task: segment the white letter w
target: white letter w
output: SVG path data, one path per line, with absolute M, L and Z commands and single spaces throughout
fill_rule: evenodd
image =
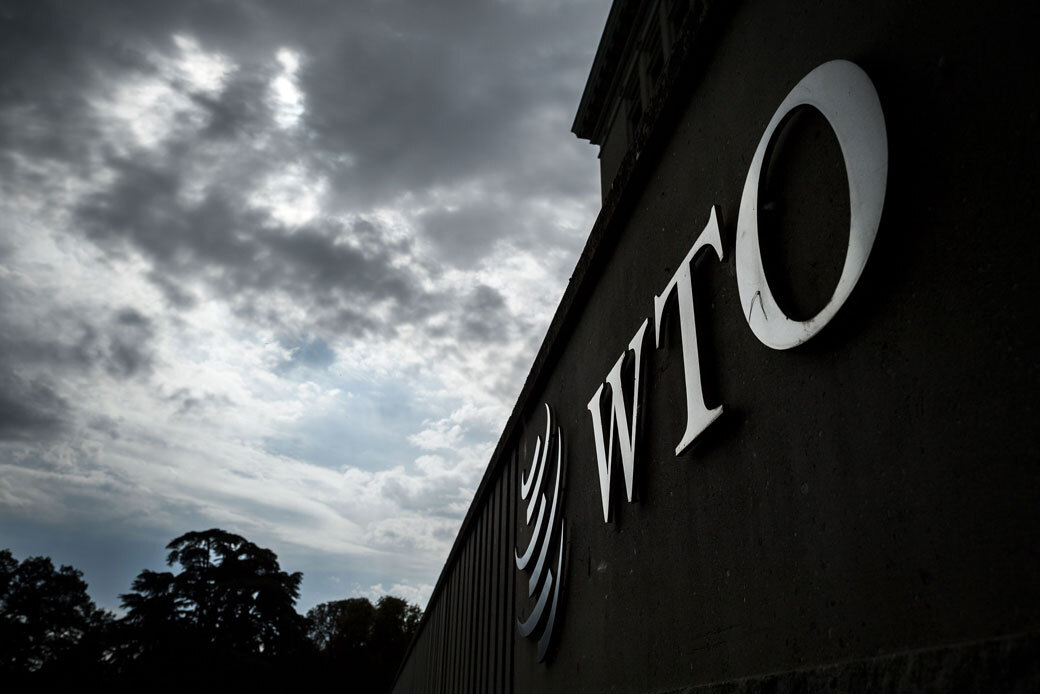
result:
M 609 434 L 605 445 L 603 433 L 601 399 L 604 383 L 600 385 L 587 406 L 592 417 L 604 520 L 610 522 L 610 486 L 616 426 L 625 486 L 628 502 L 633 501 L 634 456 L 640 394 L 640 357 L 644 334 L 649 323 L 645 319 L 627 348 L 609 372 L 605 383 L 611 386 L 611 412 Z M 622 367 L 629 350 L 634 352 L 634 386 L 632 390 L 632 413 L 630 426 L 621 380 Z

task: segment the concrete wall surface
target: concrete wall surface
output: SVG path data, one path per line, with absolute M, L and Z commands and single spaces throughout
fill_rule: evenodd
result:
M 667 105 L 618 193 L 608 201 L 434 596 L 396 691 L 640 692 L 847 691 L 1023 691 L 1040 689 L 1040 449 L 1038 443 L 1040 279 L 1040 101 L 1036 39 L 1040 15 L 1032 3 L 784 1 L 738 3 L 719 11 L 668 88 Z M 749 330 L 736 286 L 735 236 L 745 176 L 766 125 L 790 89 L 816 66 L 839 57 L 860 65 L 877 87 L 888 133 L 889 167 L 883 217 L 865 272 L 835 319 L 807 344 L 782 352 L 764 347 Z M 828 300 L 842 269 L 849 237 L 850 202 L 841 150 L 826 120 L 811 111 L 791 120 L 776 143 L 760 195 L 760 219 L 767 276 L 790 316 L 812 317 Z M 519 637 L 515 624 L 533 610 L 526 574 L 515 569 L 512 551 L 531 535 L 516 488 L 545 426 L 545 402 L 563 435 L 563 582 L 552 647 L 540 664 L 535 641 Z M 635 468 L 635 500 L 629 504 L 615 460 L 612 523 L 603 521 L 590 400 L 646 319 Z M 724 260 L 703 253 L 693 264 L 693 293 L 706 404 L 724 411 L 687 451 L 674 453 L 686 421 L 683 354 L 674 297 L 666 306 L 659 347 L 655 347 L 654 297 L 665 289 L 714 208 L 718 209 Z

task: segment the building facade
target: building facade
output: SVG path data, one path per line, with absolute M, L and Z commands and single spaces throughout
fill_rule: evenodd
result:
M 599 146 L 604 206 L 456 540 L 395 685 L 396 692 L 1036 691 L 1040 685 L 1040 448 L 1038 444 L 1040 213 L 1036 199 L 1040 153 L 1036 8 L 1023 3 L 997 8 L 981 3 L 615 1 L 573 126 L 577 135 Z

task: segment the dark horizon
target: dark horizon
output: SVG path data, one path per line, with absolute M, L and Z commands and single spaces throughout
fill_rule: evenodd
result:
M 118 617 L 95 606 L 80 571 L 68 565 L 56 566 L 49 557 L 15 557 L 6 549 L 0 550 L 0 671 L 7 687 L 44 688 L 78 686 L 88 680 L 94 688 L 109 691 L 181 691 L 188 686 L 208 692 L 247 688 L 254 691 L 325 688 L 349 678 L 352 691 L 387 692 L 423 611 L 399 597 L 384 594 L 374 604 L 364 596 L 325 602 L 301 615 L 295 607 L 303 574 L 282 569 L 276 554 L 232 533 L 216 528 L 185 533 L 166 544 L 168 571 L 142 571 L 119 599 L 125 613 Z

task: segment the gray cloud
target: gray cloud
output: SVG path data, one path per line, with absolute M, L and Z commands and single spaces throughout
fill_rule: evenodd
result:
M 30 401 L 47 403 L 40 412 L 46 421 L 66 411 L 68 406 L 58 406 L 59 397 L 53 391 L 55 381 L 72 374 L 87 374 L 100 370 L 118 379 L 146 377 L 153 367 L 155 330 L 152 320 L 135 309 L 125 307 L 106 314 L 89 314 L 76 307 L 56 306 L 48 302 L 48 295 L 23 282 L 19 282 L 10 277 L 0 277 L 0 324 L 5 328 L 0 334 L 0 373 L 17 374 L 5 389 L 9 398 L 15 398 L 14 393 L 21 393 Z
M 0 239 L 0 461 L 12 473 L 0 481 L 0 509 L 5 514 L 76 508 L 76 517 L 154 514 L 154 524 L 176 529 L 232 518 L 264 528 L 263 517 L 278 518 L 275 531 L 304 544 L 359 532 L 350 542 L 409 548 L 415 564 L 439 565 L 498 430 L 497 416 L 442 418 L 447 410 L 471 406 L 464 379 L 471 378 L 487 412 L 514 395 L 538 345 L 546 298 L 529 301 L 503 277 L 524 281 L 527 267 L 564 282 L 586 229 L 572 230 L 577 209 L 598 204 L 592 153 L 566 133 L 608 4 L 605 0 L 527 2 L 359 0 L 341 2 L 261 0 L 175 2 L 0 0 L 0 209 L 17 234 Z M 299 54 L 300 121 L 288 128 L 271 93 L 280 48 Z M 180 62 L 192 44 L 234 66 L 219 89 L 206 90 Z M 261 485 L 290 466 L 292 484 Z M 428 421 L 434 431 L 424 445 L 409 443 Z M 285 198 L 271 179 L 297 176 Z M 151 126 L 162 132 L 153 142 L 135 139 Z M 416 445 L 437 459 L 415 464 Z M 57 478 L 40 484 L 29 467 Z M 292 218 L 310 204 L 316 214 Z M 256 441 L 276 442 L 268 453 Z
M 440 208 L 424 212 L 418 219 L 425 233 L 434 243 L 439 259 L 443 262 L 464 268 L 470 268 L 488 254 L 492 247 L 501 238 L 495 233 L 502 223 L 502 210 L 492 205 L 478 204 L 459 209 L 448 209 Z
M 150 371 L 153 361 L 153 356 L 149 344 L 154 335 L 154 331 L 151 320 L 131 308 L 124 308 L 116 313 L 109 334 L 109 350 L 107 368 L 112 375 L 125 378 Z
M 457 318 L 447 324 L 463 342 L 501 342 L 523 323 L 510 317 L 501 296 L 487 285 L 476 286 L 471 294 L 455 296 L 421 287 L 415 272 L 434 276 L 441 271 L 427 259 L 416 257 L 410 241 L 395 240 L 374 222 L 362 218 L 351 224 L 325 218 L 293 230 L 250 208 L 234 191 L 212 190 L 197 204 L 186 204 L 180 194 L 185 183 L 175 168 L 117 159 L 111 169 L 118 174 L 111 187 L 87 197 L 76 210 L 76 224 L 90 240 L 118 257 L 132 250 L 145 254 L 154 265 L 150 275 L 175 307 L 192 307 L 191 293 L 183 288 L 184 280 L 202 280 L 231 303 L 242 317 L 283 328 L 279 315 L 265 312 L 263 302 L 272 292 L 281 291 L 299 305 L 308 307 L 313 326 L 337 334 L 355 337 L 369 335 L 392 336 L 402 323 L 422 324 L 445 312 Z M 369 309 L 376 304 L 388 309 L 383 319 L 376 318 Z
M 88 238 L 114 254 L 124 254 L 131 249 L 145 254 L 154 264 L 152 277 L 163 277 L 160 286 L 175 306 L 192 305 L 187 293 L 177 285 L 177 280 L 196 279 L 208 282 L 211 288 L 236 304 L 241 314 L 263 319 L 263 311 L 252 303 L 262 294 L 279 290 L 305 305 L 314 306 L 323 323 L 348 334 L 361 335 L 381 327 L 357 308 L 376 301 L 389 301 L 402 311 L 425 300 L 408 270 L 393 266 L 395 245 L 363 249 L 344 242 L 357 228 L 363 236 L 372 234 L 372 225 L 366 222 L 350 228 L 331 220 L 293 231 L 246 207 L 238 195 L 216 189 L 196 204 L 186 204 L 179 196 L 184 183 L 175 168 L 120 160 L 112 163 L 118 178 L 111 187 L 87 198 L 76 211 L 77 222 Z
M 273 289 L 312 309 L 317 328 L 348 336 L 392 335 L 401 323 L 422 323 L 467 299 L 424 290 L 412 275 L 417 268 L 436 276 L 442 265 L 472 268 L 505 236 L 519 243 L 543 230 L 524 223 L 514 201 L 541 192 L 561 193 L 576 185 L 565 167 L 545 163 L 568 155 L 542 145 L 538 124 L 558 117 L 551 106 L 564 94 L 575 101 L 574 75 L 587 69 L 589 44 L 573 40 L 574 17 L 589 11 L 579 3 L 492 7 L 482 2 L 410 3 L 405 2 L 285 3 L 77 3 L 71 6 L 44 2 L 0 4 L 1 81 L 0 114 L 8 128 L 0 128 L 0 149 L 8 174 L 28 187 L 32 174 L 11 156 L 56 159 L 80 172 L 99 164 L 97 146 L 104 124 L 91 104 L 99 90 L 135 75 L 157 75 L 156 53 L 174 54 L 170 36 L 178 31 L 226 54 L 239 65 L 217 97 L 199 94 L 171 77 L 168 84 L 204 110 L 206 124 L 156 152 L 102 153 L 101 167 L 111 182 L 79 203 L 73 227 L 115 257 L 141 252 L 154 264 L 149 276 L 175 309 L 192 308 L 198 299 L 184 280 L 202 281 L 231 301 L 240 316 L 277 324 L 278 318 L 257 301 Z M 420 259 L 400 240 L 392 242 L 374 221 L 320 221 L 293 231 L 248 205 L 242 194 L 293 159 L 328 177 L 332 197 L 343 210 L 367 209 L 402 196 L 485 176 L 508 193 L 508 199 L 478 199 L 459 207 L 430 209 L 416 221 L 437 255 Z M 300 85 L 307 104 L 300 127 L 293 134 L 273 134 L 274 116 L 266 99 L 278 45 L 301 51 Z M 473 314 L 485 305 L 469 303 L 459 335 L 463 340 L 493 340 L 501 333 L 481 328 L 501 314 Z M 200 200 L 186 201 L 185 191 L 216 156 L 220 158 L 221 174 Z M 138 370 L 135 354 L 119 341 L 113 345 L 114 368 L 128 375 Z M 250 145 L 260 136 L 268 142 L 263 152 Z M 534 49 L 528 39 L 533 34 L 543 38 Z M 369 308 L 382 305 L 381 320 Z
M 94 324 L 82 317 L 79 322 L 80 337 L 70 346 L 51 344 L 36 357 L 52 368 L 61 365 L 65 367 L 100 368 L 115 378 L 126 379 L 148 375 L 151 371 L 154 359 L 152 344 L 154 329 L 150 320 L 133 309 L 122 309 L 111 316 L 109 320 L 101 324 Z
M 218 97 L 214 98 L 203 95 L 193 95 L 193 100 L 207 112 L 207 124 L 201 133 L 205 138 L 219 140 L 233 140 L 238 137 L 269 126 L 273 116 L 265 101 L 268 83 L 272 70 L 269 66 L 255 66 L 239 71 L 233 76 Z
M 99 415 L 90 418 L 87 424 L 92 430 L 103 434 L 112 440 L 118 440 L 120 437 L 120 425 L 119 421 L 111 417 L 103 415 Z
M 591 192 L 589 182 L 577 182 L 559 157 L 574 157 L 580 146 L 563 153 L 540 137 L 542 124 L 565 129 L 573 108 L 559 109 L 558 103 L 578 102 L 575 87 L 588 66 L 590 44 L 595 43 L 594 23 L 574 21 L 604 3 L 572 3 L 518 6 L 474 2 L 410 3 L 406 2 L 286 3 L 78 3 L 58 6 L 42 2 L 6 4 L 6 21 L 0 23 L 7 68 L 1 100 L 9 106 L 31 106 L 36 123 L 62 126 L 38 128 L 33 139 L 11 130 L 7 144 L 30 145 L 68 162 L 84 159 L 84 134 L 75 127 L 92 127 L 84 92 L 95 87 L 100 77 L 154 71 L 145 54 L 148 49 L 170 51 L 170 33 L 180 31 L 231 54 L 241 65 L 226 89 L 216 99 L 192 96 L 209 111 L 208 134 L 231 139 L 267 126 L 272 116 L 261 97 L 272 68 L 271 48 L 283 45 L 305 54 L 300 76 L 308 105 L 298 153 L 331 177 L 335 194 L 348 206 L 391 200 L 402 192 L 490 174 L 507 177 L 516 196 L 542 192 Z M 590 27 L 587 37 L 574 36 L 574 25 Z M 537 47 L 530 45 L 530 36 L 540 37 Z
M 459 331 L 467 341 L 490 343 L 507 341 L 514 331 L 516 326 L 510 326 L 518 319 L 510 316 L 503 296 L 496 290 L 486 285 L 477 285 L 463 301 L 460 312 Z
M 208 392 L 200 393 L 187 388 L 179 388 L 165 398 L 176 406 L 176 414 L 180 416 L 192 414 L 203 414 L 210 413 L 214 410 L 231 407 L 234 403 L 227 395 Z
M 0 371 L 0 440 L 17 440 L 33 442 L 42 438 L 50 438 L 64 429 L 68 422 L 70 411 L 69 405 L 54 389 L 53 385 L 45 378 L 27 380 L 14 373 Z

